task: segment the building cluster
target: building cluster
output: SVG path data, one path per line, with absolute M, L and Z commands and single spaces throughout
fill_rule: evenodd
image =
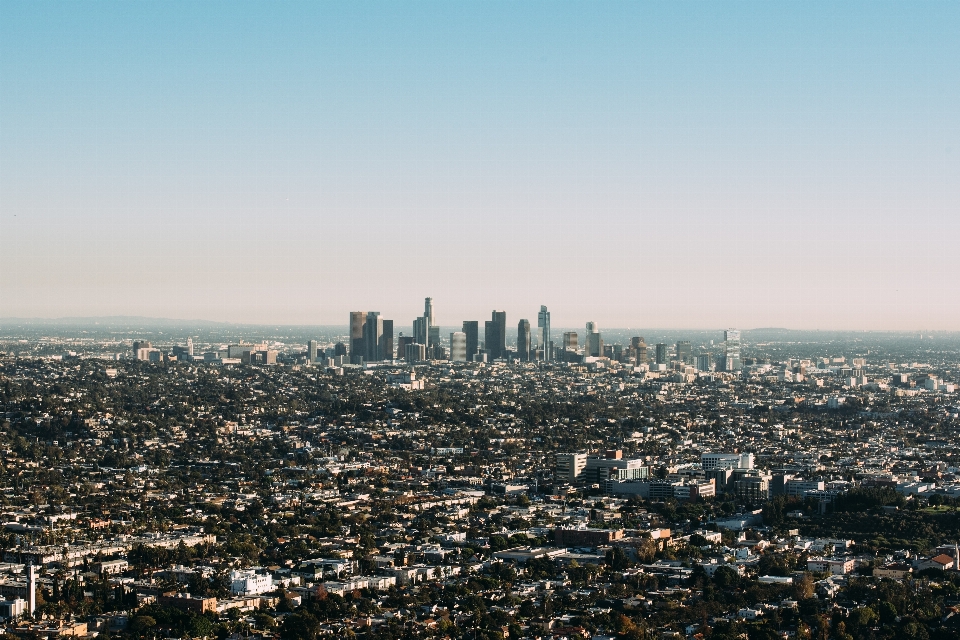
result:
M 136 359 L 63 355 L 66 343 L 82 355 L 98 345 L 45 340 L 42 352 L 22 353 L 25 337 L 0 338 L 0 476 L 3 563 L 0 567 L 0 612 L 6 633 L 19 637 L 94 636 L 236 637 L 345 637 L 432 637 L 477 631 L 479 638 L 630 637 L 640 632 L 690 638 L 707 633 L 833 634 L 840 622 L 856 638 L 883 624 L 904 638 L 915 623 L 934 635 L 956 632 L 947 595 L 960 580 L 954 511 L 960 497 L 960 409 L 955 393 L 958 349 L 898 342 L 743 340 L 735 330 L 709 337 L 604 344 L 595 323 L 552 343 L 549 311 L 542 308 L 536 326 L 521 320 L 515 345 L 506 346 L 506 316 L 494 314 L 481 335 L 476 321 L 441 343 L 429 299 L 408 340 L 376 313 L 351 313 L 349 335 L 259 338 L 247 343 L 233 334 L 198 337 L 173 350 L 136 339 Z M 118 354 L 130 341 L 109 335 L 98 348 Z

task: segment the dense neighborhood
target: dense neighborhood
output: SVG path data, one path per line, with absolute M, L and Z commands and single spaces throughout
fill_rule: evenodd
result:
M 10 637 L 303 638 L 953 638 L 960 634 L 960 462 L 958 446 L 957 343 L 946 338 L 804 341 L 746 335 L 738 372 L 689 365 L 710 343 L 676 347 L 665 365 L 643 361 L 629 347 L 551 362 L 497 358 L 487 362 L 428 360 L 351 364 L 336 356 L 337 335 L 325 338 L 333 355 L 318 363 L 309 342 L 260 338 L 264 348 L 197 343 L 198 350 L 247 352 L 246 358 L 205 357 L 154 340 L 159 357 L 138 358 L 131 338 L 4 338 L 0 347 L 0 422 L 3 562 L 0 566 L 0 616 Z

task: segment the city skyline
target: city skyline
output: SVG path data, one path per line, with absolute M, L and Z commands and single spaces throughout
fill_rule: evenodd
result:
M 555 310 L 554 325 L 578 326 L 588 316 L 603 326 L 784 327 L 803 329 L 939 330 L 960 328 L 960 307 L 943 289 L 960 264 L 952 243 L 960 224 L 960 131 L 954 114 L 960 93 L 960 6 L 956 3 L 349 3 L 104 3 L 96 5 L 10 2 L 0 7 L 0 313 L 20 317 L 139 315 L 252 323 L 337 324 L 344 309 L 390 308 L 394 317 L 413 316 L 416 298 L 429 290 L 454 317 L 478 317 L 495 306 L 534 322 L 531 297 Z

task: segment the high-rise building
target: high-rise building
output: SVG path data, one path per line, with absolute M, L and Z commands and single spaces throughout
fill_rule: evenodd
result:
M 418 343 L 410 343 L 405 346 L 405 358 L 407 362 L 411 364 L 422 361 L 426 359 L 426 346 Z
M 466 361 L 473 361 L 474 357 L 478 352 L 479 342 L 478 321 L 463 321 L 462 330 L 466 337 Z
M 603 356 L 603 344 L 598 325 L 591 321 L 586 323 L 586 333 L 584 346 L 585 348 L 585 356 L 599 357 Z
M 318 354 L 319 344 L 317 340 L 309 340 L 307 347 L 307 361 L 310 363 L 316 363 L 318 359 Z
M 434 318 L 433 299 L 427 296 L 424 305 L 424 316 L 414 319 L 413 326 L 413 336 L 417 344 L 423 344 L 427 348 L 428 354 L 434 357 L 430 352 L 436 352 L 440 347 L 440 335 L 439 328 L 435 325 Z
M 529 361 L 531 354 L 531 328 L 529 320 L 525 319 L 521 319 L 518 324 L 517 350 L 519 360 L 523 362 Z
M 678 341 L 676 344 L 676 353 L 678 361 L 685 364 L 692 364 L 693 360 L 692 349 L 690 341 Z
M 379 312 L 368 312 L 365 320 L 363 331 L 363 344 L 364 348 L 363 357 L 366 362 L 375 362 L 381 360 L 380 353 L 380 340 L 383 333 L 383 321 L 379 316 Z
M 406 346 L 410 344 L 414 344 L 415 340 L 413 336 L 403 336 L 402 331 L 397 340 L 397 359 L 406 359 Z
M 186 348 L 187 350 L 187 355 L 191 356 L 191 358 L 194 354 L 194 346 L 193 342 L 192 337 L 188 337 L 187 342 Z
M 663 364 L 667 364 L 669 359 L 668 357 L 667 346 L 665 343 L 657 343 L 655 347 L 655 362 L 659 365 Z
M 563 347 L 565 351 L 575 351 L 579 348 L 578 339 L 578 334 L 575 332 L 563 332 Z
M 737 371 L 741 370 L 741 356 L 740 352 L 741 344 L 741 331 L 734 329 L 729 329 L 724 332 L 724 347 L 725 351 L 724 360 L 724 369 L 727 371 Z
M 550 313 L 545 305 L 542 305 L 538 314 L 538 336 L 540 347 L 542 350 L 544 362 L 553 360 L 552 347 L 551 329 L 550 320 Z
M 450 334 L 450 360 L 454 362 L 467 362 L 467 335 L 463 332 L 454 332 Z
M 350 312 L 350 354 L 351 359 L 364 357 L 366 349 L 363 342 L 364 336 L 364 326 L 367 316 L 367 312 L 358 311 Z
M 384 319 L 382 322 L 382 333 L 379 344 L 379 359 L 389 361 L 394 359 L 394 324 L 393 320 L 388 320 Z
M 414 319 L 413 324 L 413 338 L 416 343 L 426 345 L 429 339 L 429 330 L 428 319 L 425 317 L 419 317 Z
M 491 361 L 506 356 L 506 312 L 493 310 L 492 315 L 492 320 L 485 323 L 485 348 L 489 355 Z
M 424 316 L 427 320 L 429 327 L 435 326 L 435 323 L 433 307 L 433 302 L 432 297 L 426 297 L 425 300 L 425 307 Z
M 554 476 L 555 480 L 559 482 L 575 483 L 579 480 L 586 466 L 587 460 L 587 453 L 560 453 L 556 455 L 556 460 Z
M 696 359 L 697 363 L 697 371 L 711 371 L 711 362 L 712 358 L 710 354 L 705 353 L 703 354 L 699 354 Z
M 648 359 L 647 346 L 643 337 L 634 337 L 632 339 L 631 346 L 634 352 L 637 366 L 648 364 L 649 360 Z

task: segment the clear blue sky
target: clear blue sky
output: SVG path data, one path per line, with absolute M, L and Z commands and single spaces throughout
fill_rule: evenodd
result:
M 345 323 L 349 309 L 379 310 L 402 330 L 432 294 L 440 324 L 487 318 L 492 308 L 507 309 L 510 324 L 549 304 L 556 325 L 577 326 L 594 319 L 602 327 L 759 327 L 899 329 L 960 329 L 957 276 L 960 254 L 960 2 L 307 2 L 6 2 L 0 3 L 0 316 L 144 315 L 248 322 Z

